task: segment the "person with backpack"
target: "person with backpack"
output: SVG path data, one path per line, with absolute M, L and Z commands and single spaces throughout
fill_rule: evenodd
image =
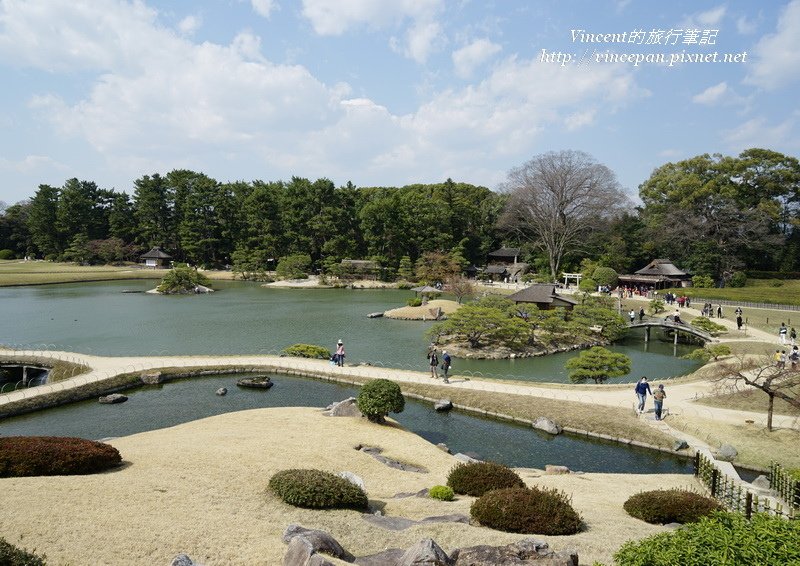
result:
M 659 422 L 662 418 L 663 401 L 667 396 L 663 384 L 660 384 L 656 390 L 652 395 L 654 400 L 655 414 L 655 420 Z
M 427 357 L 431 374 L 431 378 L 438 379 L 437 373 L 438 359 L 437 351 L 433 343 L 429 349 Z
M 445 349 L 442 356 L 442 363 L 441 365 L 443 380 L 444 383 L 449 383 L 448 376 L 448 372 L 451 366 L 451 358 Z

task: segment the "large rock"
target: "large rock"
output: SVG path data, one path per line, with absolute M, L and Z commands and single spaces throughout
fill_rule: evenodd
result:
M 334 566 L 331 562 L 325 559 L 320 555 L 315 553 L 312 545 L 307 539 L 302 536 L 298 536 L 290 540 L 283 562 L 283 566 Z
M 338 417 L 361 417 L 361 412 L 357 406 L 355 397 L 351 397 L 341 401 L 330 405 L 327 409 L 327 416 Z
M 543 417 L 538 417 L 534 422 L 532 426 L 537 430 L 541 430 L 548 433 L 554 435 L 559 435 L 562 431 L 562 427 L 550 419 Z
M 291 548 L 292 542 L 296 539 L 303 539 L 311 550 L 311 554 L 322 552 L 346 561 L 351 561 L 355 558 L 348 552 L 329 534 L 321 530 L 309 529 L 296 524 L 290 524 L 285 530 L 282 538 L 285 543 L 289 543 Z M 294 551 L 301 552 L 304 547 L 299 546 Z M 285 560 L 283 564 L 287 564 Z
M 345 479 L 351 483 L 366 491 L 365 485 L 363 479 L 359 476 L 351 472 L 347 471 L 342 471 L 335 474 Z
M 454 458 L 460 461 L 468 463 L 472 463 L 481 462 L 481 460 L 472 457 L 466 454 L 462 453 L 455 453 Z
M 674 441 L 673 446 L 673 450 L 676 451 L 689 448 L 689 446 L 686 440 L 680 439 Z
M 447 411 L 453 408 L 453 402 L 449 399 L 440 399 L 435 402 L 434 407 L 435 411 Z
M 549 475 L 554 475 L 567 474 L 571 473 L 570 469 L 566 466 L 560 465 L 549 465 L 549 464 L 545 466 L 545 473 Z
M 401 559 L 405 552 L 405 549 L 392 548 L 378 553 L 357 558 L 354 563 L 358 566 L 384 566 L 397 564 L 397 562 Z
M 552 566 L 578 566 L 578 555 L 575 551 L 553 552 L 546 543 L 532 538 L 527 538 L 508 545 L 496 547 L 485 545 L 481 545 L 454 550 L 452 554 L 452 558 L 455 566 L 493 566 L 502 565 L 515 566 L 519 565 Z
M 224 396 L 228 393 L 227 388 L 223 387 L 222 387 L 217 390 L 216 391 L 216 395 L 220 396 Z
M 197 566 L 188 555 L 181 553 L 174 557 L 169 566 Z
M 116 393 L 108 395 L 99 397 L 98 401 L 102 404 L 115 404 L 122 403 L 128 400 L 128 397 L 122 394 Z
M 250 376 L 252 377 L 247 377 L 237 380 L 237 386 L 248 388 L 263 389 L 267 389 L 271 388 L 274 384 L 271 380 L 269 376 Z
M 148 372 L 140 374 L 140 379 L 143 384 L 150 385 L 155 385 L 163 383 L 165 380 L 162 372 L 156 371 L 152 372 Z
M 768 477 L 764 475 L 760 475 L 750 483 L 756 488 L 762 490 L 770 490 L 770 481 Z
M 407 550 L 396 564 L 396 566 L 450 566 L 453 564 L 449 556 L 432 539 L 428 538 L 420 541 Z
M 738 451 L 732 445 L 728 444 L 723 444 L 717 452 L 717 459 L 724 461 L 730 462 L 734 460 L 738 454 Z

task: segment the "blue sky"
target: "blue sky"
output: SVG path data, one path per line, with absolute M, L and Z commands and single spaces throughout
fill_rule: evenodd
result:
M 584 150 L 615 171 L 621 184 L 633 194 L 657 165 L 703 153 L 735 154 L 749 147 L 764 147 L 797 156 L 800 152 L 800 0 L 759 2 L 608 0 L 495 0 L 178 0 L 174 1 L 72 0 L 0 0 L 0 199 L 8 204 L 32 196 L 40 182 L 59 186 L 70 177 L 95 181 L 102 187 L 130 192 L 134 178 L 188 167 L 223 181 L 327 176 L 338 185 L 387 186 L 452 179 L 498 188 L 510 169 L 545 151 L 568 149 Z M 597 61 L 607 54 L 712 57 L 738 56 L 740 62 L 634 63 Z M 594 34 L 626 34 L 624 42 L 574 42 L 572 29 Z M 663 30 L 660 43 L 646 44 L 652 30 Z M 639 30 L 645 32 L 641 44 L 631 40 Z M 565 53 L 574 59 L 562 65 Z

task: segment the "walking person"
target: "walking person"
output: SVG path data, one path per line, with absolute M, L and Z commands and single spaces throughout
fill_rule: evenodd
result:
M 740 332 L 741 331 L 743 323 L 743 320 L 741 314 L 738 314 L 736 317 L 737 328 Z
M 723 311 L 721 305 L 722 304 L 718 304 L 717 309 L 717 318 L 723 318 Z
M 643 307 L 641 308 L 640 308 L 638 316 L 639 316 L 639 321 L 640 323 L 643 322 L 643 319 L 645 315 L 645 311 Z
M 789 359 L 791 363 L 791 370 L 794 371 L 797 369 L 798 363 L 800 360 L 800 351 L 798 350 L 798 346 L 794 346 L 790 355 L 789 354 Z
M 653 397 L 655 410 L 655 420 L 658 421 L 662 420 L 662 415 L 663 401 L 667 396 L 663 384 L 659 384 L 657 390 L 653 393 Z
M 442 368 L 443 382 L 445 383 L 449 383 L 448 377 L 448 373 L 451 366 L 451 358 L 445 349 L 443 352 L 442 359 L 441 370 Z
M 637 396 L 638 400 L 637 412 L 640 414 L 644 412 L 646 402 L 646 398 L 648 393 L 652 395 L 652 392 L 646 376 L 642 376 L 638 382 L 635 387 L 635 392 Z
M 343 342 L 340 338 L 337 343 L 337 347 L 334 355 L 335 359 L 336 365 L 342 368 L 344 364 L 344 360 L 346 356 Z
M 795 346 L 796 344 L 797 337 L 797 333 L 794 327 L 792 327 L 789 332 L 790 341 L 792 346 Z
M 629 313 L 630 325 L 634 324 L 636 316 L 636 314 L 634 310 L 632 308 Z
M 778 334 L 779 332 L 779 340 L 781 344 L 786 345 L 788 330 L 784 322 L 782 322 Z
M 430 378 L 438 379 L 437 373 L 438 359 L 437 351 L 434 345 L 432 343 L 427 356 L 429 364 L 431 374 Z

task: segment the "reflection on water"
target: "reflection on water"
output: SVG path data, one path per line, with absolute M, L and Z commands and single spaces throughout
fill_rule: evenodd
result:
M 357 394 L 357 388 L 317 380 L 279 375 L 272 376 L 275 386 L 268 390 L 240 389 L 235 384 L 240 375 L 220 375 L 179 380 L 156 387 L 144 387 L 126 392 L 130 400 L 119 405 L 102 405 L 92 400 L 0 421 L 0 435 L 43 435 L 76 436 L 94 439 L 123 436 L 171 426 L 223 413 L 257 408 L 298 406 L 321 407 Z M 407 428 L 434 444 L 444 442 L 454 452 L 473 452 L 483 459 L 494 460 L 511 466 L 543 468 L 546 464 L 563 464 L 574 470 L 626 473 L 690 473 L 688 461 L 670 455 L 603 441 L 594 441 L 562 434 L 554 437 L 521 425 L 487 419 L 456 411 L 441 413 L 434 411 L 430 404 L 408 399 L 403 413 L 391 416 Z M 214 393 L 220 387 L 227 387 L 228 395 L 221 397 Z
M 344 339 L 349 363 L 365 361 L 373 364 L 427 371 L 425 332 L 432 324 L 420 321 L 400 321 L 383 318 L 367 319 L 366 314 L 404 305 L 413 292 L 400 290 L 315 290 L 263 288 L 255 283 L 215 281 L 214 286 L 221 292 L 200 296 L 157 296 L 141 293 L 122 294 L 123 289 L 143 291 L 153 287 L 155 282 L 138 280 L 9 288 L 0 289 L 5 316 L 0 321 L 0 343 L 39 344 L 43 347 L 103 355 L 136 355 L 274 353 L 293 343 L 309 343 L 334 348 L 338 338 Z M 453 372 L 536 381 L 568 382 L 565 362 L 578 352 L 569 352 L 550 356 L 510 360 L 454 360 Z M 672 344 L 655 341 L 645 344 L 641 336 L 634 336 L 610 348 L 632 357 L 632 373 L 611 382 L 634 382 L 643 374 L 656 379 L 688 373 L 698 367 L 698 363 L 674 357 Z M 691 351 L 693 347 L 678 345 L 678 356 Z

